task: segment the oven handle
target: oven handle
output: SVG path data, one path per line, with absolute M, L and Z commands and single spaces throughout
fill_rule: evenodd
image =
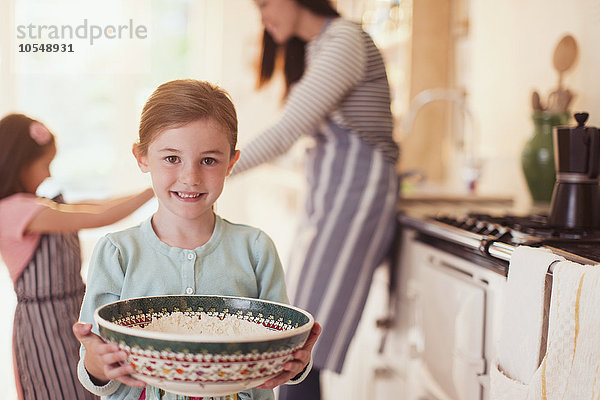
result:
M 434 220 L 428 220 L 427 223 L 415 221 L 409 218 L 403 218 L 401 215 L 400 219 L 401 223 L 415 229 L 419 232 L 450 241 L 471 248 L 478 249 L 480 246 L 482 236 L 459 228 L 442 224 Z
M 409 309 L 413 311 L 408 318 L 408 329 L 407 333 L 408 337 L 408 345 L 409 357 L 412 359 L 418 359 L 423 352 L 424 347 L 423 338 L 423 327 L 421 309 L 420 286 L 415 279 L 410 279 L 407 283 L 407 291 L 405 297 L 409 304 Z
M 500 242 L 492 242 L 487 247 L 487 253 L 492 256 L 506 261 L 510 261 L 512 254 L 517 246 L 512 245 Z M 567 252 L 561 249 L 553 247 L 550 245 L 544 245 L 543 247 L 550 250 L 555 254 L 561 256 L 570 261 L 582 264 L 597 265 L 596 261 Z M 553 263 L 549 268 L 549 274 L 552 274 L 555 266 Z
M 506 261 L 510 261 L 512 254 L 516 248 L 515 246 L 501 242 L 491 242 L 487 248 L 487 253 L 491 256 Z
M 451 242 L 468 247 L 473 249 L 477 249 L 483 253 L 505 261 L 510 261 L 511 256 L 516 247 L 512 245 L 497 241 L 498 238 L 490 237 L 488 241 L 484 236 L 447 225 L 442 226 L 438 226 L 436 221 L 430 221 L 426 224 L 411 224 L 411 219 L 405 219 L 401 222 L 406 223 L 421 232 L 431 235 L 435 237 L 442 238 Z

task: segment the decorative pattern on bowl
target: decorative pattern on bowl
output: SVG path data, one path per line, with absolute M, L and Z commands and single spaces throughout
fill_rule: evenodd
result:
M 308 313 L 295 307 L 279 303 L 242 297 L 189 295 L 185 296 L 160 296 L 136 298 L 114 302 L 98 308 L 95 313 L 95 319 L 99 326 L 101 336 L 107 341 L 116 343 L 128 354 L 128 358 L 136 370 L 135 377 L 152 385 L 173 393 L 191 396 L 221 396 L 235 393 L 257 386 L 281 372 L 285 363 L 291 359 L 294 351 L 303 346 L 314 323 L 313 317 Z M 136 329 L 146 325 L 155 317 L 164 316 L 178 311 L 191 316 L 202 314 L 219 317 L 234 316 L 269 328 L 272 332 L 236 337 L 201 336 L 160 332 Z

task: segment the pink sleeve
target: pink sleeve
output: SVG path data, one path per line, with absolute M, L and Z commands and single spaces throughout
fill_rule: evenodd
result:
M 12 279 L 15 282 L 29 262 L 33 255 L 39 243 L 41 236 L 40 234 L 25 234 L 25 229 L 31 221 L 45 206 L 41 200 L 34 195 L 20 194 L 16 194 L 4 199 L 0 200 L 0 252 Z
M 37 196 L 26 194 L 15 194 L 0 201 L 0 239 L 5 240 L 18 240 L 23 239 L 25 229 L 34 217 L 45 207 Z

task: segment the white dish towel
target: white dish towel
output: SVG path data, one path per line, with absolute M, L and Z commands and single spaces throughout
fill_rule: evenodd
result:
M 493 362 L 490 373 L 490 397 L 495 400 L 518 400 L 527 398 L 527 386 L 531 381 L 543 357 L 546 343 L 547 319 L 550 297 L 550 278 L 547 274 L 550 265 L 564 259 L 546 249 L 518 246 L 511 256 L 507 282 L 503 295 L 501 328 L 496 350 L 496 358 Z
M 542 363 L 530 385 L 528 400 L 600 399 L 600 266 L 586 266 L 563 260 L 556 266 L 553 272 L 552 298 L 551 302 L 547 351 Z

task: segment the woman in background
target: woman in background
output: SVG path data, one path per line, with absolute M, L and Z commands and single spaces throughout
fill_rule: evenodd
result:
M 81 278 L 81 258 L 77 230 L 112 224 L 127 216 L 154 196 L 151 188 L 132 196 L 90 203 L 63 204 L 61 197 L 51 200 L 36 196 L 37 187 L 50 175 L 49 167 L 56 153 L 55 136 L 41 123 L 21 114 L 11 114 L 0 120 L 0 221 L 0 252 L 12 278 L 17 298 L 13 331 L 13 355 L 17 392 L 20 399 L 96 399 L 78 381 L 76 369 L 79 356 L 79 343 L 72 334 L 72 325 L 77 321 L 85 288 Z
M 393 239 L 398 185 L 395 166 L 400 151 L 392 138 L 393 120 L 390 108 L 390 92 L 382 56 L 369 36 L 359 25 L 343 19 L 326 0 L 254 0 L 261 13 L 264 29 L 262 62 L 259 71 L 259 86 L 269 81 L 277 67 L 282 67 L 286 82 L 285 105 L 280 119 L 242 150 L 240 159 L 232 173 L 239 173 L 284 154 L 302 136 L 312 137 L 314 145 L 307 150 L 306 173 L 309 187 L 304 209 L 291 260 L 285 274 L 292 303 L 311 312 L 322 325 L 323 331 L 313 351 L 313 369 L 305 381 L 299 385 L 281 388 L 280 400 L 321 398 L 319 370 L 326 369 L 341 372 L 346 354 L 362 313 L 374 271 L 387 255 Z

